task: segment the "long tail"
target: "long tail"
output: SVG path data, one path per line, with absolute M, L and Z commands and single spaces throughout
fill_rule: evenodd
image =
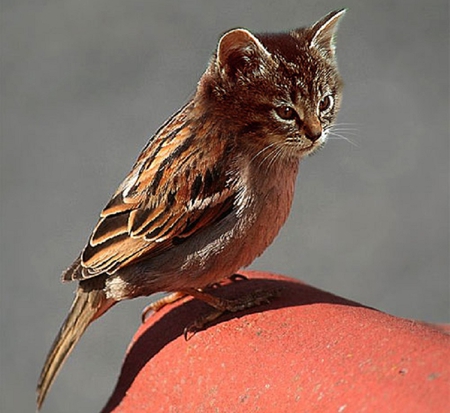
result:
M 91 322 L 100 316 L 111 307 L 115 304 L 115 300 L 107 299 L 103 290 L 104 280 L 101 275 L 92 279 L 80 282 L 77 292 L 69 313 L 54 341 L 43 368 L 40 376 L 37 388 L 37 409 L 40 409 L 45 399 L 46 395 L 63 364 Z

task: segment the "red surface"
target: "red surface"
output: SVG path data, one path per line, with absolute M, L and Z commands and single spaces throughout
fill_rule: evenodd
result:
M 245 272 L 252 279 L 232 283 L 216 290 L 218 295 L 233 297 L 260 288 L 282 288 L 281 295 L 269 304 L 219 318 L 216 323 L 185 341 L 182 329 L 208 310 L 208 306 L 196 300 L 186 298 L 175 304 L 167 306 L 152 317 L 138 330 L 128 350 L 116 388 L 103 412 L 285 412 L 435 412 L 450 412 L 450 336 L 433 326 L 395 317 L 327 293 L 289 278 L 262 273 Z

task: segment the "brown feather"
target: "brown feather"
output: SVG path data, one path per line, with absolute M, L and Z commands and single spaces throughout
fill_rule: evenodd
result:
M 195 291 L 229 276 L 243 266 L 247 266 L 270 245 L 287 218 L 292 202 L 299 161 L 322 146 L 335 119 L 340 101 L 342 83 L 336 65 L 334 51 L 334 37 L 337 24 L 345 11 L 341 10 L 330 14 L 309 29 L 299 29 L 288 33 L 255 35 L 244 29 L 231 30 L 223 35 L 192 100 L 164 124 L 148 142 L 130 172 L 101 213 L 89 241 L 79 257 L 63 274 L 63 281 L 80 280 L 79 286 L 72 308 L 53 345 L 41 374 L 38 386 L 38 407 L 40 407 L 60 367 L 90 323 L 118 301 L 162 291 Z
M 101 287 L 104 285 L 104 278 L 99 278 L 97 282 L 84 288 L 82 283 L 77 290 L 76 296 L 69 313 L 53 343 L 40 376 L 37 388 L 38 397 L 37 400 L 37 407 L 39 411 L 47 393 L 62 365 L 73 349 L 90 323 L 101 315 L 116 302 L 106 299 L 105 294 Z

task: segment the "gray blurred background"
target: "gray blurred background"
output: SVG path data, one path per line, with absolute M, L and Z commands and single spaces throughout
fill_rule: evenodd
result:
M 323 152 L 302 162 L 294 207 L 288 222 L 275 243 L 252 267 L 292 275 L 319 287 L 398 316 L 437 322 L 449 321 L 449 25 L 447 0 L 397 1 L 371 0 L 183 1 L 92 0 L 2 1 L 1 16 L 1 412 L 29 412 L 34 411 L 35 385 L 46 354 L 71 303 L 75 285 L 60 285 L 59 276 L 81 250 L 102 208 L 128 171 L 150 134 L 190 97 L 221 32 L 238 25 L 256 31 L 279 31 L 311 24 L 333 9 L 349 7 L 338 34 L 338 58 L 346 86 L 339 121 L 352 130 L 343 134 L 353 142 L 330 140 Z M 147 298 L 120 304 L 90 328 L 63 369 L 48 397 L 43 412 L 95 412 L 101 409 L 113 389 L 128 342 L 140 322 L 140 314 Z

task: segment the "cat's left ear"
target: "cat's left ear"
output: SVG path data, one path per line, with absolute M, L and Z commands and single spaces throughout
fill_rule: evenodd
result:
M 339 22 L 344 15 L 346 11 L 345 9 L 341 9 L 330 13 L 313 25 L 312 29 L 311 27 L 312 37 L 310 43 L 310 47 L 316 48 L 329 57 L 334 57 L 335 51 L 335 37 L 338 25 Z
M 272 59 L 270 54 L 255 36 L 247 30 L 243 29 L 234 29 L 224 34 L 219 41 L 217 52 L 217 64 L 220 72 L 230 78 L 235 79 L 241 75 L 247 76 L 250 75 L 256 75 L 262 72 L 266 66 Z

